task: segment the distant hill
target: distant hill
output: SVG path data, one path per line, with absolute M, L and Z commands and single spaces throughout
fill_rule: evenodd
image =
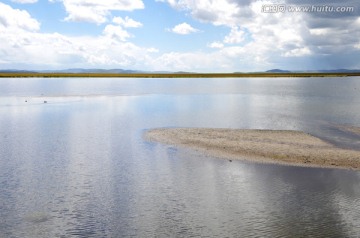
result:
M 178 72 L 173 72 L 171 73 L 180 74 L 191 74 L 194 72 L 180 71 L 176 71 Z
M 127 74 L 148 73 L 153 74 L 151 73 L 166 74 L 196 74 L 196 72 L 176 71 L 178 72 L 164 71 L 144 71 L 138 70 L 116 69 L 95 69 L 73 68 L 68 69 L 58 70 L 26 70 L 8 69 L 0 70 L 0 73 L 29 73 L 33 74 L 40 73 L 58 73 L 91 74 Z M 300 71 L 296 70 L 292 71 L 279 69 L 271 69 L 266 71 L 248 72 L 234 72 L 234 74 L 261 73 L 271 73 L 278 74 L 285 73 L 283 74 L 290 73 L 347 73 L 360 73 L 360 69 L 345 69 L 323 70 L 308 70 Z
M 117 74 L 122 73 L 139 73 L 143 71 L 132 70 L 116 69 L 91 69 L 75 68 L 71 68 L 73 69 L 57 70 L 52 70 L 40 71 L 38 72 L 47 73 L 102 73 L 104 74 L 109 73 L 113 73 Z
M 356 73 L 360 72 L 360 70 L 358 69 L 336 69 L 334 70 L 327 70 L 311 71 L 312 72 L 328 73 Z
M 121 73 L 128 73 L 126 74 L 133 73 L 140 73 L 144 71 L 131 70 L 117 69 L 91 69 L 75 68 L 71 68 L 73 69 L 55 70 L 24 70 L 10 69 L 0 70 L 0 73 L 105 73 L 103 74 L 110 73 L 116 73 L 114 74 Z
M 5 70 L 0 70 L 0 73 L 39 73 L 36 71 L 23 70 L 9 69 L 3 69 Z
M 278 69 L 272 69 L 264 72 L 268 73 L 291 73 L 291 71 Z
M 308 70 L 300 71 L 296 70 L 292 71 L 279 69 L 273 69 L 265 71 L 265 73 L 359 73 L 360 71 L 360 69 L 342 69 L 324 70 Z

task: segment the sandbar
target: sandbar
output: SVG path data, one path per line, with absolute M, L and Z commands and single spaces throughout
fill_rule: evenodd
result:
M 360 136 L 360 127 L 351 126 L 343 125 L 335 125 L 335 128 L 337 128 L 343 131 L 352 133 L 358 136 Z
M 275 163 L 311 167 L 321 167 L 340 168 L 360 170 L 360 151 L 348 149 L 339 148 L 314 136 L 300 131 L 278 130 L 223 129 L 205 128 L 159 128 L 148 130 L 144 136 L 147 141 L 162 143 L 180 147 L 190 148 L 201 152 L 210 156 L 232 160 L 234 159 L 247 160 L 265 163 Z

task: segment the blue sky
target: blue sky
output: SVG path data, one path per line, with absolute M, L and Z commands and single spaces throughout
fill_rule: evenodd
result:
M 261 71 L 276 68 L 292 70 L 315 70 L 319 69 L 360 68 L 360 21 L 359 2 L 354 0 L 337 1 L 333 0 L 280 0 L 274 1 L 260 0 L 100 0 L 0 0 L 0 69 L 56 69 L 79 68 L 117 68 L 154 71 L 187 71 L 208 72 Z M 289 12 L 288 7 L 325 6 L 333 7 L 335 11 Z M 263 12 L 266 6 L 279 6 L 285 6 L 285 11 L 276 13 Z M 336 7 L 353 7 L 350 11 L 336 11 Z

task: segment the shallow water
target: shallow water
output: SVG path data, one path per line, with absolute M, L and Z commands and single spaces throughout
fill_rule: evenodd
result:
M 32 79 L 0 79 L 0 237 L 186 237 L 197 236 L 208 237 L 357 237 L 360 232 L 360 172 L 346 170 L 306 168 L 221 160 L 203 156 L 195 152 L 147 142 L 142 139 L 143 131 L 157 127 L 201 127 L 279 129 L 303 130 L 344 147 L 360 148 L 358 137 L 336 129 L 337 124 L 360 125 L 360 78 L 198 79 Z

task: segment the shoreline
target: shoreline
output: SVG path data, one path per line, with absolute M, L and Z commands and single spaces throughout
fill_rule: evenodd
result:
M 273 78 L 296 77 L 355 77 L 360 76 L 360 72 L 354 72 L 342 73 L 344 72 L 332 73 L 305 72 L 297 73 L 268 73 L 264 72 L 256 73 L 50 73 L 23 72 L 0 72 L 0 78 Z
M 228 129 L 195 128 L 160 128 L 148 130 L 143 137 L 150 142 L 156 142 L 195 150 L 210 156 L 227 159 L 231 159 L 244 160 L 256 162 L 282 164 L 307 167 L 338 168 L 360 170 L 360 151 L 348 149 L 343 149 L 335 146 L 309 134 L 298 131 L 276 130 L 262 130 Z

